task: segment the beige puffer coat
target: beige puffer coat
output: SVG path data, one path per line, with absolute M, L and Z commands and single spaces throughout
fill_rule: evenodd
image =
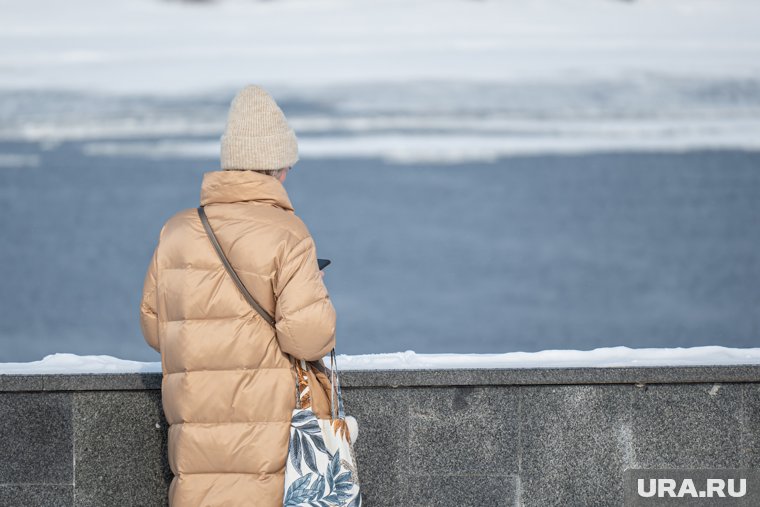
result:
M 295 214 L 283 184 L 274 177 L 252 171 L 209 171 L 203 175 L 200 201 L 225 254 L 252 295 L 276 321 L 276 331 L 246 302 L 221 262 L 207 236 L 195 208 L 179 211 L 164 224 L 145 279 L 140 311 L 141 329 L 148 344 L 161 353 L 163 408 L 168 425 L 168 459 L 174 477 L 169 488 L 169 504 L 174 507 L 237 506 L 281 506 L 291 413 L 295 405 L 295 376 L 289 356 L 318 361 L 334 347 L 336 314 L 318 269 L 315 245 L 307 227 Z M 314 391 L 313 407 L 319 416 L 327 418 L 330 408 L 324 391 Z

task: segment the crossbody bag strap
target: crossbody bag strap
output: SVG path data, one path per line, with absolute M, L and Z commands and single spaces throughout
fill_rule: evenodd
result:
M 228 273 L 233 280 L 244 297 L 248 302 L 261 316 L 267 322 L 273 327 L 275 327 L 275 319 L 270 315 L 258 304 L 242 282 L 237 274 L 232 267 L 224 253 L 210 225 L 203 206 L 197 208 L 201 221 L 210 240 L 222 262 Z

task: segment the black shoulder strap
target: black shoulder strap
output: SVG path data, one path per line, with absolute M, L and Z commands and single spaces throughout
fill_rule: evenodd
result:
M 275 327 L 275 319 L 267 313 L 255 300 L 246 288 L 230 264 L 212 230 L 207 217 L 203 205 L 197 208 L 202 223 L 211 242 L 218 254 L 225 268 L 249 304 L 273 327 Z

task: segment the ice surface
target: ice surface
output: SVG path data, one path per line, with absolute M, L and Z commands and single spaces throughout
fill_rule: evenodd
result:
M 625 150 L 634 151 L 684 152 L 693 149 L 741 149 L 760 150 L 760 119 L 750 125 L 738 122 L 700 129 L 693 121 L 677 126 L 650 126 L 649 132 L 633 124 L 628 131 L 615 133 L 605 129 L 601 121 L 598 131 L 584 134 L 573 133 L 563 137 L 538 133 L 528 137 L 513 136 L 508 133 L 493 135 L 465 135 L 452 132 L 444 135 L 399 134 L 300 137 L 299 142 L 299 155 L 309 158 L 381 158 L 387 162 L 400 164 L 435 162 L 439 164 L 494 161 L 507 156 L 545 154 L 571 154 Z M 190 140 L 172 141 L 160 140 L 144 142 L 119 141 L 91 142 L 83 146 L 83 153 L 93 156 L 132 157 L 155 159 L 192 158 L 218 159 L 220 146 L 218 141 L 196 141 Z
M 167 158 L 175 157 L 216 158 L 228 102 L 235 90 L 247 82 L 263 85 L 284 105 L 304 157 L 379 157 L 392 162 L 435 162 L 490 161 L 503 156 L 542 153 L 579 153 L 627 150 L 760 149 L 760 2 L 749 0 L 539 0 L 524 1 L 410 0 L 305 0 L 188 2 L 141 0 L 108 4 L 94 0 L 15 2 L 1 0 L 0 34 L 0 140 L 59 141 L 73 139 L 106 141 L 87 147 L 92 156 Z M 15 164 L 34 168 L 35 160 L 0 159 L 0 170 Z M 151 137 L 176 139 L 158 143 L 129 143 Z M 156 97 L 175 101 L 167 108 L 155 102 Z M 55 95 L 68 91 L 82 96 Z
M 300 87 L 333 82 L 405 81 L 419 79 L 503 80 L 509 81 L 550 77 L 572 79 L 592 75 L 599 77 L 652 72 L 671 74 L 757 76 L 760 65 L 758 58 L 760 3 L 754 0 L 551 0 L 474 2 L 461 0 L 283 0 L 263 2 L 245 0 L 198 3 L 140 0 L 106 3 L 96 0 L 18 2 L 1 0 L 0 88 L 52 88 L 175 94 L 179 91 L 206 90 L 237 85 L 249 81 L 269 85 L 276 83 Z
M 645 348 L 637 349 L 620 346 L 585 350 L 546 350 L 538 352 L 513 352 L 501 354 L 421 354 L 411 351 L 381 354 L 353 355 L 338 355 L 337 360 L 339 370 L 450 369 L 473 368 L 514 368 L 655 366 L 760 364 L 760 348 L 730 348 L 718 346 L 708 346 L 685 348 Z M 161 362 L 142 362 L 121 359 L 106 355 L 79 355 L 64 353 L 46 355 L 41 361 L 10 363 L 0 363 L 0 374 L 57 374 L 161 372 Z

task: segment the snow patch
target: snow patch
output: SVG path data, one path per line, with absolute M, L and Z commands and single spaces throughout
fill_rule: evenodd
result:
M 691 149 L 735 149 L 760 150 L 760 138 L 755 133 L 760 131 L 760 121 L 753 128 L 743 129 L 743 124 L 721 128 L 698 130 L 692 125 L 677 132 L 667 125 L 645 131 L 635 128 L 615 134 L 612 128 L 605 132 L 602 126 L 597 133 L 577 132 L 563 136 L 547 133 L 526 137 L 503 135 L 481 135 L 449 134 L 433 135 L 397 134 L 311 137 L 302 135 L 299 139 L 299 154 L 309 158 L 354 158 L 359 157 L 380 158 L 390 163 L 409 163 L 430 162 L 454 164 L 473 161 L 492 162 L 506 156 L 545 154 L 575 154 L 620 151 L 687 151 Z M 218 140 L 173 140 L 139 142 L 125 141 L 90 142 L 83 145 L 82 152 L 90 156 L 127 157 L 154 159 L 189 158 L 194 159 L 217 159 L 221 148 Z
M 30 374 L 69 374 L 92 373 L 130 373 L 161 372 L 161 362 L 144 362 L 120 359 L 109 355 L 79 355 L 68 353 L 56 353 L 45 356 L 42 360 L 27 362 L 16 362 L 0 363 L 0 374 L 13 374 L 17 375 Z
M 337 355 L 337 362 L 340 370 L 476 369 L 523 368 L 619 367 L 658 366 L 729 365 L 760 365 L 760 348 L 741 349 L 718 346 L 706 346 L 686 348 L 650 348 L 634 349 L 623 346 L 586 350 L 546 350 L 538 352 L 514 352 L 499 354 L 422 354 L 411 351 L 391 353 L 356 355 Z M 0 374 L 26 375 L 37 374 L 124 373 L 158 373 L 162 371 L 160 362 L 143 362 L 121 359 L 106 355 L 89 355 L 83 356 L 66 353 L 57 353 L 45 356 L 42 360 L 30 362 L 0 363 Z M 329 357 L 324 360 L 329 365 Z
M 547 350 L 536 352 L 514 352 L 499 354 L 420 354 L 410 351 L 386 354 L 352 355 L 337 356 L 340 370 L 399 369 L 436 369 L 481 368 L 606 367 L 666 366 L 760 364 L 760 348 L 737 349 L 718 346 L 706 346 L 686 348 L 647 348 L 635 349 L 623 346 L 598 348 L 591 350 Z

